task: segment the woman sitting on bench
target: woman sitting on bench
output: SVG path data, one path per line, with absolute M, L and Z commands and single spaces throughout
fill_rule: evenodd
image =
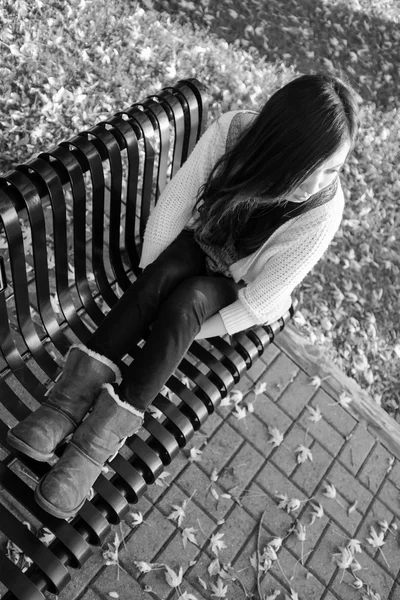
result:
M 126 439 L 140 429 L 145 411 L 174 372 L 194 340 L 239 332 L 255 325 L 275 322 L 290 308 L 292 292 L 325 252 L 340 224 L 344 202 L 339 173 L 354 147 L 359 124 L 358 108 L 355 93 L 348 84 L 331 75 L 317 74 L 298 77 L 273 94 L 259 113 L 243 110 L 231 111 L 219 117 L 202 136 L 188 159 L 163 192 L 147 223 L 140 266 L 144 269 L 107 315 L 86 346 L 73 346 L 68 354 L 62 374 L 48 393 L 42 406 L 8 432 L 8 443 L 39 462 L 53 458 L 55 449 L 68 435 L 73 434 L 62 456 L 36 487 L 35 498 L 43 509 L 60 518 L 71 518 L 83 505 L 105 462 L 115 455 Z M 144 346 L 129 367 L 125 366 L 123 379 L 117 365 L 145 335 L 150 326 L 151 331 Z

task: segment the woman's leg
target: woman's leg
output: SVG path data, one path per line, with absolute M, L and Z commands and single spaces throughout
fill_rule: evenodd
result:
M 168 297 L 161 305 L 153 324 L 151 332 L 144 346 L 135 359 L 125 372 L 124 377 L 117 391 L 122 400 L 127 402 L 137 409 L 143 411 L 149 406 L 180 363 L 204 322 L 218 311 L 236 300 L 240 285 L 235 283 L 233 279 L 222 276 L 201 276 L 188 279 L 181 283 Z
M 161 254 L 153 263 L 146 267 L 135 282 L 129 287 L 107 315 L 101 324 L 91 337 L 87 345 L 92 350 L 105 356 L 116 363 L 137 344 L 155 318 L 160 305 L 174 289 L 184 280 L 190 277 L 204 274 L 206 270 L 204 253 L 194 241 L 192 232 L 184 230 Z
M 143 424 L 143 412 L 156 396 L 179 364 L 200 329 L 203 322 L 223 307 L 235 301 L 240 286 L 228 277 L 190 277 L 173 290 L 160 306 L 149 337 L 144 347 L 129 367 L 120 387 L 106 384 L 100 393 L 89 416 L 79 426 L 59 461 L 39 483 L 35 491 L 35 498 L 43 509 L 60 518 L 70 518 L 82 507 L 90 488 L 99 475 L 105 462 L 118 451 L 125 439 L 138 431 Z

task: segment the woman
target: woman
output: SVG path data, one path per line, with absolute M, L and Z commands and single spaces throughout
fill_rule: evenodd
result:
M 329 75 L 318 74 L 299 77 L 278 90 L 267 102 L 259 114 L 249 111 L 231 111 L 221 116 L 203 135 L 187 161 L 165 189 L 147 223 L 140 266 L 145 269 L 109 313 L 86 346 L 73 347 L 69 353 L 61 377 L 49 392 L 43 405 L 9 432 L 8 442 L 37 461 L 52 458 L 56 446 L 69 435 L 74 434 L 61 458 L 37 486 L 35 496 L 39 505 L 52 514 L 62 518 L 71 517 L 80 509 L 105 462 L 116 453 L 125 440 L 141 427 L 144 413 L 180 362 L 194 339 L 235 333 L 257 324 L 273 323 L 291 306 L 291 293 L 324 253 L 340 224 L 343 208 L 343 195 L 338 174 L 354 146 L 359 123 L 355 92 L 339 79 Z M 150 325 L 151 331 L 143 349 L 121 377 L 117 364 L 145 334 Z

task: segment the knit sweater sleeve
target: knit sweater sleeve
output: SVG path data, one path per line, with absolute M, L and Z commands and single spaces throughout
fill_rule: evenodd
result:
M 162 252 L 177 236 L 189 222 L 196 202 L 198 190 L 205 182 L 217 160 L 224 153 L 226 136 L 224 121 L 231 116 L 226 113 L 214 122 L 204 133 L 186 161 L 167 185 L 161 194 L 157 203 L 153 209 L 147 222 L 144 237 L 140 266 L 144 268 L 155 260 Z
M 340 186 L 337 195 L 331 206 L 322 211 L 316 210 L 314 216 L 312 211 L 299 218 L 294 220 L 291 226 L 287 228 L 283 234 L 276 232 L 274 248 L 257 276 L 239 291 L 238 300 L 220 311 L 225 327 L 230 335 L 248 328 L 257 324 L 271 324 L 282 316 L 291 306 L 291 294 L 295 288 L 320 259 L 328 247 L 340 224 L 344 203 L 342 190 Z

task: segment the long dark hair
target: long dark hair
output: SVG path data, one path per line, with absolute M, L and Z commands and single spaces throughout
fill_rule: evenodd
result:
M 316 169 L 349 139 L 353 149 L 359 125 L 359 112 L 355 92 L 349 84 L 335 76 L 323 74 L 309 74 L 294 79 L 274 93 L 268 100 L 258 115 L 246 129 L 232 148 L 225 152 L 217 162 L 204 185 L 199 190 L 196 206 L 199 212 L 196 224 L 200 239 L 206 243 L 223 245 L 230 236 L 234 241 L 240 238 L 244 229 L 259 213 L 264 214 L 282 203 L 287 195 L 294 190 Z M 247 236 L 246 251 L 250 252 L 260 246 L 266 229 L 258 227 L 253 236 Z

